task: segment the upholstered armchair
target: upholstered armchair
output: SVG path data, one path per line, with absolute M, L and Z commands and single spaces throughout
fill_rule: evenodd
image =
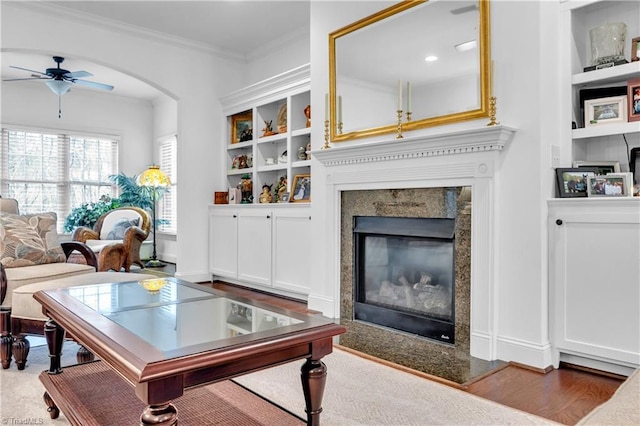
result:
M 72 277 L 96 272 L 97 260 L 92 250 L 84 244 L 77 242 L 59 242 L 56 229 L 57 215 L 52 212 L 20 215 L 16 199 L 0 198 L 0 360 L 3 368 L 8 368 L 13 353 L 19 369 L 23 369 L 29 349 L 28 341 L 23 337 L 28 333 L 42 334 L 43 321 L 24 321 L 18 316 L 14 316 L 15 310 L 13 294 L 16 290 L 45 281 L 60 279 L 68 279 Z M 80 253 L 84 258 L 86 264 L 66 263 L 72 252 Z
M 118 271 L 122 268 L 129 273 L 131 265 L 136 264 L 143 268 L 145 268 L 140 258 L 140 249 L 143 242 L 148 237 L 151 224 L 150 216 L 145 210 L 135 207 L 123 207 L 109 211 L 101 216 L 92 229 L 85 227 L 79 227 L 74 230 L 72 240 L 84 243 L 92 249 L 98 258 L 98 271 L 107 271 L 111 269 Z

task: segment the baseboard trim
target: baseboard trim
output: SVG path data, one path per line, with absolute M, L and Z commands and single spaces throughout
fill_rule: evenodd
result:
M 514 362 L 534 368 L 545 370 L 553 365 L 551 345 L 549 342 L 543 343 L 539 343 L 504 337 L 497 337 L 497 358 L 505 361 Z

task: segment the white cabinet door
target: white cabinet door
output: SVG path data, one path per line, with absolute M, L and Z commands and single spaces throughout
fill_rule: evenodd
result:
M 266 209 L 254 208 L 240 211 L 238 217 L 238 228 L 237 232 L 238 244 L 238 279 L 265 285 L 271 285 L 271 261 L 272 257 L 271 248 L 272 241 L 271 236 L 271 211 Z
M 310 209 L 305 209 L 301 211 L 295 210 L 274 211 L 273 226 L 274 235 L 273 239 L 274 267 L 274 277 L 273 286 L 280 289 L 309 294 L 310 288 L 310 265 L 311 261 L 309 247 L 311 224 Z
M 229 278 L 237 278 L 238 272 L 237 263 L 237 235 L 238 215 L 237 211 L 226 209 L 210 209 L 209 214 L 209 263 L 210 273 Z
M 551 320 L 550 324 L 551 336 L 556 354 L 555 365 L 563 353 L 633 367 L 640 366 L 640 205 L 639 200 L 628 199 L 621 202 L 609 199 L 598 201 L 589 198 L 582 203 L 556 201 L 550 202 L 549 219 Z

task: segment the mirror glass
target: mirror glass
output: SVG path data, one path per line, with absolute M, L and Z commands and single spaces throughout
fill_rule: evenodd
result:
M 330 99 L 331 141 L 341 141 L 397 131 L 398 110 L 402 110 L 403 131 L 483 117 L 488 117 L 489 85 L 488 0 L 445 1 L 441 0 L 419 1 L 412 0 L 401 2 L 330 34 Z

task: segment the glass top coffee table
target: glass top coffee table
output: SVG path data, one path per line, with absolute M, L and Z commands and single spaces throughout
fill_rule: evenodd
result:
M 185 389 L 218 381 L 298 359 L 307 358 L 301 369 L 308 424 L 318 424 L 327 369 L 320 358 L 332 352 L 332 338 L 347 331 L 342 327 L 319 315 L 309 315 L 282 309 L 240 297 L 226 295 L 210 288 L 173 278 L 163 278 L 150 280 L 90 285 L 38 292 L 33 296 L 43 307 L 43 311 L 49 319 L 44 328 L 51 355 L 49 375 L 61 374 L 60 356 L 66 331 L 134 387 L 136 396 L 148 406 L 141 415 L 142 424 L 176 424 L 178 415 L 171 401 L 183 395 Z M 54 404 L 62 404 L 54 398 Z

